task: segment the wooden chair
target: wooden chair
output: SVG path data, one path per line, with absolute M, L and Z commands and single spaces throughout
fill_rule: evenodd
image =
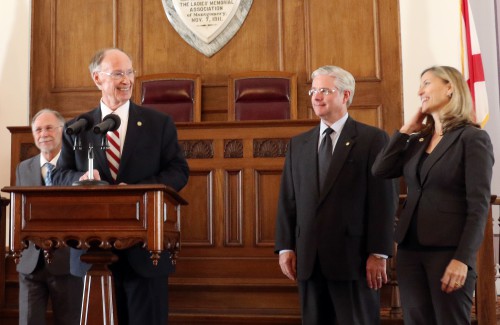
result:
M 201 122 L 201 78 L 199 74 L 177 73 L 161 73 L 163 74 L 144 75 L 135 79 L 135 94 L 134 98 L 135 102 L 143 106 L 155 109 L 171 116 L 175 122 Z
M 276 71 L 253 71 L 231 74 L 228 80 L 228 121 L 243 120 L 276 120 L 297 119 L 297 77 L 295 73 Z

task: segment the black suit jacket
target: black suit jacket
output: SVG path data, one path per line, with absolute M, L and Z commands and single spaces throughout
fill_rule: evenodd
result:
M 355 121 L 348 117 L 336 145 L 325 191 L 320 195 L 319 191 L 317 162 L 318 152 L 319 126 L 290 140 L 281 181 L 276 227 L 275 250 L 293 249 L 297 254 L 297 280 L 307 280 L 311 274 L 318 256 L 323 274 L 330 280 L 356 280 L 365 278 L 366 270 L 366 261 L 370 253 L 392 255 L 392 233 L 396 202 L 395 190 L 393 182 L 372 176 L 370 170 L 376 156 L 388 139 L 387 134 L 381 130 Z
M 409 229 L 411 218 L 418 215 L 417 234 L 420 244 L 428 246 L 457 246 L 454 258 L 461 261 L 471 267 L 475 266 L 476 254 L 482 241 L 489 208 L 492 168 L 494 161 L 492 147 L 488 133 L 473 126 L 467 126 L 446 133 L 422 165 L 420 180 L 417 175 L 418 164 L 431 139 L 431 135 L 423 136 L 417 134 L 410 136 L 396 131 L 386 148 L 380 153 L 373 167 L 374 174 L 384 177 L 398 177 L 404 175 L 408 191 L 408 195 L 399 219 L 395 234 L 395 241 L 401 243 Z
M 116 181 L 113 180 L 107 162 L 105 151 L 100 149 L 101 135 L 96 135 L 92 130 L 81 132 L 79 136 L 84 150 L 73 151 L 74 136 L 70 136 L 65 133 L 63 137 L 63 145 L 58 165 L 53 174 L 54 185 L 70 185 L 81 177 L 88 169 L 88 146 L 92 142 L 94 150 L 94 168 L 98 170 L 102 179 L 112 184 L 123 182 L 129 184 L 164 184 L 178 191 L 186 185 L 188 179 L 189 169 L 183 153 L 178 143 L 176 127 L 169 116 L 153 110 L 130 103 L 127 132 Z M 130 266 L 139 274 L 148 277 L 168 274 L 172 269 L 168 251 L 162 254 L 157 268 L 151 262 L 149 253 L 138 247 L 134 247 L 125 251 Z M 102 119 L 100 106 L 89 113 L 97 124 Z M 76 120 L 71 120 L 66 125 L 72 124 Z

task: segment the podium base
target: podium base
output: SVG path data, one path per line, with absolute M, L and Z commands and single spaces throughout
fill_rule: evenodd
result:
M 101 180 L 97 180 L 93 179 L 95 180 L 88 180 L 76 181 L 71 184 L 74 186 L 91 186 L 104 185 L 108 185 L 110 184 L 106 181 Z
M 116 303 L 114 297 L 114 286 L 111 272 L 107 266 L 117 261 L 118 257 L 109 250 L 104 250 L 92 247 L 80 257 L 81 261 L 92 265 L 86 274 L 84 281 L 84 287 L 82 303 L 82 307 L 80 321 L 80 325 L 93 324 L 102 324 L 117 325 Z

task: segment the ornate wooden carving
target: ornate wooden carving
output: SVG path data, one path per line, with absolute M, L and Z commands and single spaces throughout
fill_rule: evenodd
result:
M 39 149 L 38 149 L 34 143 L 22 143 L 20 149 L 20 157 L 21 161 L 31 158 L 40 153 Z
M 113 300 L 112 275 L 106 266 L 117 259 L 109 248 L 124 249 L 140 243 L 151 253 L 151 263 L 157 266 L 161 251 L 166 249 L 171 252 L 173 264 L 180 247 L 180 205 L 188 204 L 176 192 L 164 185 L 129 185 L 125 186 L 23 187 L 5 187 L 2 191 L 11 193 L 12 211 L 10 222 L 11 244 L 11 253 L 17 264 L 22 250 L 27 247 L 29 240 L 43 248 L 46 261 L 50 264 L 52 254 L 55 249 L 66 246 L 71 246 L 88 250 L 82 255 L 82 261 L 92 264 L 85 280 L 82 310 L 81 324 L 115 324 L 115 311 Z M 173 205 L 177 213 L 169 213 Z
M 271 158 L 284 157 L 288 148 L 289 139 L 281 138 L 274 138 L 272 139 L 254 139 L 253 143 L 254 149 L 254 157 L 259 158 Z
M 225 139 L 224 142 L 224 158 L 243 158 L 243 143 L 242 139 Z
M 184 152 L 186 159 L 210 159 L 214 157 L 213 140 L 181 140 L 179 142 Z
M 121 187 L 105 186 L 85 187 L 7 187 L 1 190 L 11 193 L 14 214 L 11 218 L 12 242 L 11 241 L 13 257 L 17 258 L 21 250 L 27 247 L 30 240 L 43 249 L 49 262 L 53 250 L 65 246 L 86 249 L 93 247 L 104 249 L 124 249 L 140 243 L 153 254 L 168 248 L 175 257 L 180 245 L 179 215 L 167 216 L 167 205 L 179 205 L 169 198 L 175 192 L 162 185 L 130 185 Z M 153 263 L 157 264 L 157 259 L 153 259 Z M 163 234 L 160 239 L 159 234 Z

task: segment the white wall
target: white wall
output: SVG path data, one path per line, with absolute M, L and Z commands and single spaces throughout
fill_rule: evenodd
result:
M 498 46 L 499 39 L 497 33 L 495 22 L 495 11 L 500 15 L 500 4 L 496 1 L 471 1 L 473 13 L 479 18 L 475 20 L 482 54 L 488 96 L 490 116 L 489 122 L 485 125 L 485 130 L 490 134 L 494 147 L 495 160 L 493 181 L 492 182 L 492 193 L 500 196 L 500 106 L 499 87 Z M 495 213 L 496 220 L 498 220 L 500 207 L 496 206 Z M 495 9 L 495 5 L 499 7 Z
M 460 69 L 460 46 L 459 37 L 460 9 L 457 0 L 400 0 L 400 15 L 403 73 L 404 119 L 408 120 L 420 105 L 420 101 L 417 95 L 420 79 L 420 75 L 423 70 L 434 65 L 444 65 L 453 66 Z
M 448 65 L 460 67 L 459 18 L 459 0 L 400 0 L 400 11 L 402 46 L 404 115 L 407 120 L 419 106 L 417 94 L 420 71 L 432 65 Z M 30 23 L 31 0 L 0 0 L 0 7 L 3 17 L 0 22 L 0 101 L 0 188 L 9 185 L 10 157 L 10 134 L 6 128 L 8 126 L 28 125 Z M 500 120 L 498 87 L 498 74 L 495 24 L 494 19 L 495 9 L 493 1 L 472 1 L 471 3 L 475 18 L 485 69 L 491 113 L 490 120 L 486 128 L 495 143 L 496 160 L 493 192 L 500 194 Z
M 460 62 L 460 0 L 400 0 L 403 71 L 404 112 L 405 120 L 409 119 L 420 105 L 417 95 L 420 74 L 423 69 L 433 65 L 449 65 L 461 69 Z M 495 3 L 499 1 L 481 1 L 469 0 L 473 13 L 479 40 L 485 74 L 490 114 L 490 118 L 485 128 L 492 140 L 494 146 L 495 162 L 492 186 L 492 193 L 500 196 L 500 114 L 499 83 L 496 28 L 495 21 Z M 498 208 L 496 206 L 494 219 L 498 220 Z
M 30 36 L 30 22 L 31 0 L 0 0 L 0 11 L 2 15 L 0 22 L 0 130 L 0 188 L 10 185 L 10 133 L 6 127 L 28 125 L 29 97 L 29 58 Z M 7 197 L 7 194 L 2 193 L 2 196 Z

